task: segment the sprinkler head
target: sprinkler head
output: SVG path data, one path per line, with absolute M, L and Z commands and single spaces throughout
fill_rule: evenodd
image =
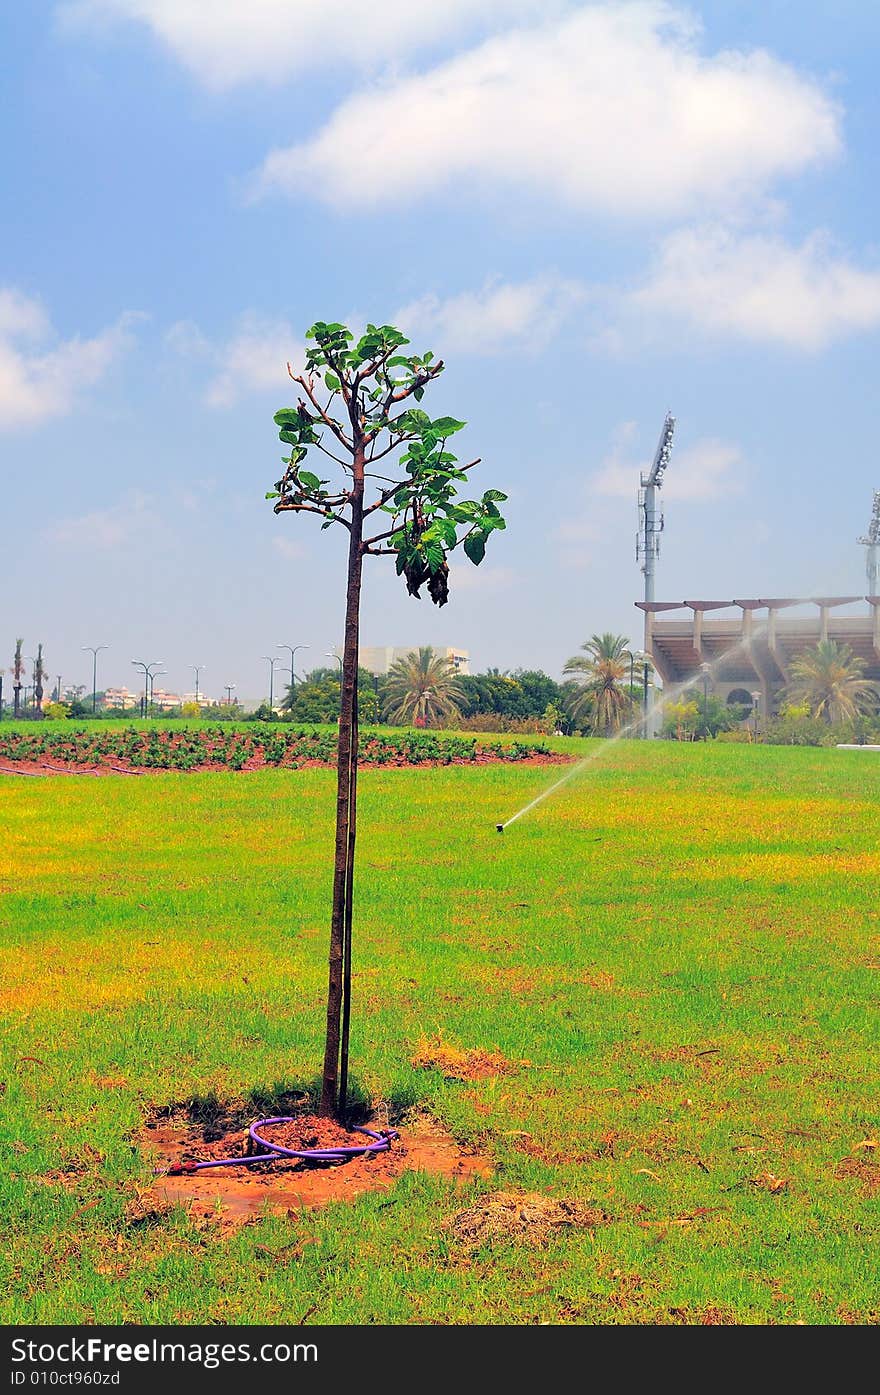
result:
M 504 823 L 496 824 L 496 831 L 499 833 L 503 833 L 504 829 Z

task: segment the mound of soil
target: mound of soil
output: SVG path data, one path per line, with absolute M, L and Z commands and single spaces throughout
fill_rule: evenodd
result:
M 280 1158 L 168 1176 L 168 1169 L 189 1162 L 249 1156 L 248 1129 L 212 1130 L 208 1141 L 204 1127 L 185 1119 L 148 1123 L 138 1140 L 159 1173 L 153 1186 L 138 1199 L 145 1214 L 180 1203 L 193 1214 L 229 1222 L 243 1222 L 269 1210 L 296 1211 L 352 1198 L 366 1191 L 389 1189 L 406 1170 L 423 1170 L 455 1180 L 491 1175 L 491 1165 L 485 1157 L 462 1146 L 427 1116 L 410 1116 L 387 1151 L 356 1156 L 342 1163 L 316 1164 L 302 1160 Z M 334 1122 L 307 1113 L 266 1129 L 264 1136 L 293 1150 L 369 1144 L 371 1140 L 365 1134 L 348 1131 Z M 364 1126 L 377 1132 L 388 1126 L 380 1119 L 368 1119 Z
M 555 1231 L 563 1228 L 589 1230 L 610 1222 L 612 1218 L 600 1208 L 583 1205 L 575 1201 L 553 1198 L 537 1193 L 507 1193 L 501 1192 L 481 1199 L 476 1204 L 457 1213 L 446 1224 L 458 1241 L 470 1248 L 475 1248 L 494 1239 L 522 1239 L 537 1246 L 545 1243 Z

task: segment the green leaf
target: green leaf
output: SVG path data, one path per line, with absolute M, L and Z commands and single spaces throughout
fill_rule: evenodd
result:
M 340 379 L 333 373 L 328 371 L 325 375 L 324 380 L 328 389 L 332 391 L 338 391 L 341 386 Z
M 265 495 L 266 500 L 280 497 L 279 491 L 268 491 Z
M 279 427 L 291 424 L 298 423 L 300 419 L 300 414 L 298 408 L 286 408 L 278 410 L 274 415 L 273 420 Z
M 482 533 L 475 533 L 468 536 L 464 542 L 464 550 L 470 561 L 475 565 L 479 565 L 482 561 L 485 555 L 486 541 L 486 536 Z
M 506 501 L 508 497 L 505 493 L 494 489 L 490 489 L 485 492 L 483 496 L 483 501 Z
M 307 490 L 314 492 L 320 488 L 321 481 L 317 475 L 307 471 L 301 471 L 298 476 L 300 484 Z
M 279 439 L 283 442 L 295 447 L 299 442 L 299 432 L 284 428 L 279 433 Z
M 439 437 L 445 438 L 465 427 L 466 423 L 450 417 L 441 417 L 433 422 L 433 428 Z
M 424 388 L 420 386 L 414 389 L 413 395 L 417 401 L 421 401 L 424 395 Z
M 422 539 L 424 556 L 432 573 L 435 573 L 442 568 L 444 560 L 444 553 L 441 543 L 434 541 L 426 541 L 424 535 Z

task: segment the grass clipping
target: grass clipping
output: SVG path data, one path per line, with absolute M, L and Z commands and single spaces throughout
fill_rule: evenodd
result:
M 551 1198 L 538 1193 L 512 1193 L 500 1192 L 482 1198 L 476 1203 L 450 1217 L 445 1224 L 459 1242 L 472 1249 L 496 1239 L 522 1239 L 533 1245 L 543 1245 L 560 1229 L 591 1230 L 613 1219 L 600 1208 L 587 1206 L 572 1200 Z

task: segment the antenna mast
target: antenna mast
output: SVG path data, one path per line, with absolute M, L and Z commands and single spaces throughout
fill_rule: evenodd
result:
M 878 576 L 880 576 L 880 490 L 875 490 L 873 496 L 873 506 L 872 515 L 867 534 L 857 540 L 859 544 L 866 547 L 866 566 L 868 585 L 868 595 L 874 598 L 878 593 Z

